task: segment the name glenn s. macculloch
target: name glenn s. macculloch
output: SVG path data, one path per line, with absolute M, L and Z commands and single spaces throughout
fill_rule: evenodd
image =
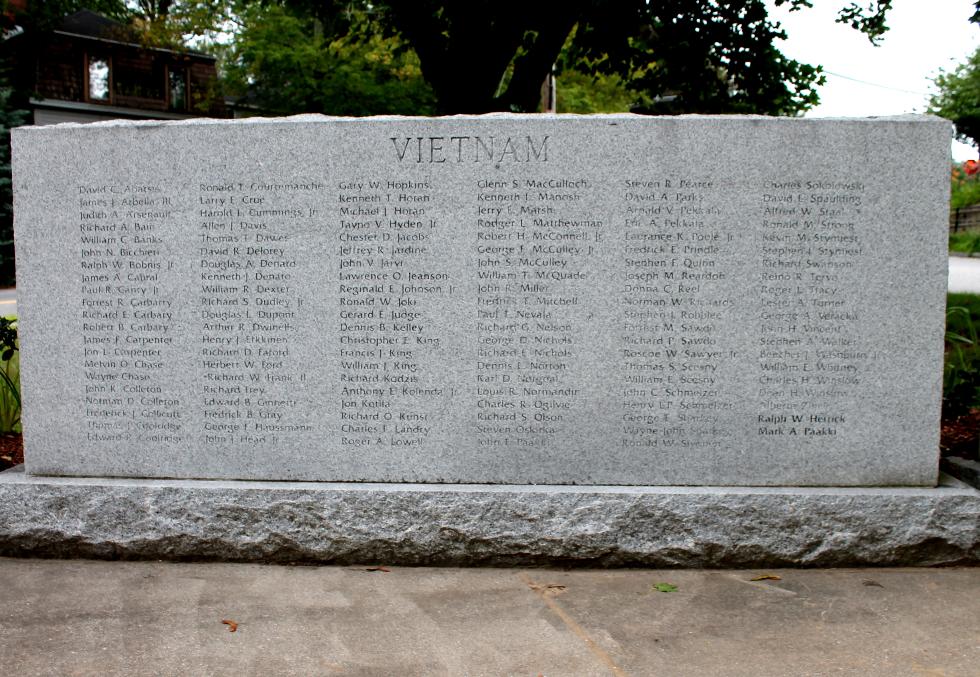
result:
M 543 135 L 536 141 L 531 135 L 523 137 L 466 136 L 390 137 L 399 163 L 407 160 L 422 163 L 470 162 L 474 163 L 487 162 L 498 164 L 505 162 L 548 162 L 548 135 Z

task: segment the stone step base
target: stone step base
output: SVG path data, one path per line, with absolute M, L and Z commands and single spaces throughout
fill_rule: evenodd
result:
M 737 567 L 895 565 L 927 566 L 980 564 L 980 492 L 945 475 L 937 488 L 576 487 L 572 486 L 344 484 L 39 477 L 25 474 L 21 467 L 0 473 L 0 556 L 78 557 L 108 559 L 212 560 L 278 563 L 372 563 L 410 565 L 545 565 L 687 567 Z

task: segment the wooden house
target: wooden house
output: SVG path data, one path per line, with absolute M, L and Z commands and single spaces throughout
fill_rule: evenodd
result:
M 8 43 L 23 41 L 23 45 L 17 46 L 17 89 L 31 92 L 30 105 L 34 124 L 51 124 L 61 122 L 88 122 L 118 118 L 180 119 L 194 117 L 227 117 L 226 106 L 216 87 L 217 77 L 215 58 L 201 52 L 150 47 L 140 43 L 139 38 L 129 27 L 88 10 L 83 10 L 67 17 L 52 30 L 33 36 L 25 34 L 9 38 Z

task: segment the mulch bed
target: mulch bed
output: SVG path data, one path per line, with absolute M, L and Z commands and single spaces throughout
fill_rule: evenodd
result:
M 980 460 L 980 408 L 972 410 L 968 413 L 951 420 L 944 419 L 942 423 L 941 438 L 941 448 L 943 456 L 959 456 L 974 460 Z
M 0 471 L 4 470 L 18 464 L 23 463 L 23 446 L 21 434 L 0 434 Z

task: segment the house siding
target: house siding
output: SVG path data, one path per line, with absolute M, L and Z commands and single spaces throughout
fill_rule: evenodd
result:
M 138 46 L 113 43 L 92 39 L 53 34 L 43 41 L 37 51 L 34 90 L 39 98 L 84 103 L 101 104 L 150 112 L 165 112 L 171 110 L 169 104 L 167 74 L 168 69 L 185 70 L 188 75 L 188 108 L 184 111 L 174 111 L 216 117 L 228 117 L 224 102 L 217 94 L 216 86 L 217 74 L 213 60 L 202 56 L 142 48 Z M 88 58 L 100 58 L 109 60 L 111 69 L 110 94 L 108 101 L 90 101 L 87 96 L 85 71 Z

